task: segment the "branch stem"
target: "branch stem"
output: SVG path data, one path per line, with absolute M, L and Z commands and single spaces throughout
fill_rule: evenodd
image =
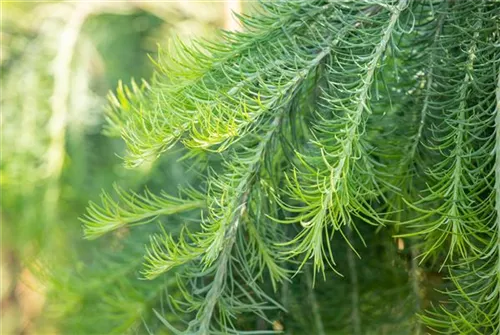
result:
M 349 274 L 351 283 L 351 306 L 352 304 L 351 318 L 353 329 L 353 335 L 362 335 L 362 324 L 360 312 L 359 284 L 354 251 L 349 244 L 347 247 L 347 261 L 349 270 Z M 352 230 L 349 226 L 347 229 L 346 235 L 349 240 L 352 240 Z

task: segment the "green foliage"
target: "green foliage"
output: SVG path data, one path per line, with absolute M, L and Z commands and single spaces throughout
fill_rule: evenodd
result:
M 173 2 L 154 3 L 126 2 L 51 1 L 47 2 L 2 2 L 2 54 L 0 60 L 2 87 L 1 102 L 0 209 L 1 265 L 1 330 L 7 334 L 90 334 L 156 331 L 162 325 L 151 308 L 168 314 L 168 308 L 161 303 L 166 300 L 166 289 L 175 284 L 175 280 L 162 277 L 153 282 L 140 280 L 139 276 L 144 248 L 151 234 L 161 232 L 158 227 L 135 227 L 133 236 L 128 235 L 126 226 L 95 243 L 83 240 L 81 222 L 76 218 L 84 211 L 89 199 L 99 199 L 100 190 L 111 188 L 115 180 L 120 179 L 118 189 L 136 189 L 137 196 L 131 202 L 139 201 L 142 206 L 148 201 L 150 206 L 175 203 L 178 198 L 158 196 L 142 198 L 144 187 L 158 193 L 159 185 L 170 194 L 176 193 L 177 185 L 168 188 L 168 180 L 190 179 L 178 166 L 173 164 L 178 157 L 172 156 L 172 163 L 166 160 L 131 171 L 125 169 L 118 156 L 125 150 L 121 140 L 108 138 L 100 133 L 104 119 L 105 96 L 119 78 L 129 81 L 131 77 L 150 77 L 153 67 L 146 53 L 153 53 L 158 39 L 167 37 L 181 25 L 208 35 L 215 24 L 220 26 L 219 5 L 196 5 L 204 13 L 190 14 L 192 7 Z M 170 216 L 168 222 L 174 224 L 185 217 Z M 125 215 L 123 211 L 113 211 L 111 215 Z M 42 285 L 35 278 L 44 279 Z M 199 21 L 193 24 L 193 15 Z M 110 202 L 110 210 L 116 209 Z
M 119 89 L 108 115 L 110 134 L 121 134 L 127 146 L 126 165 L 134 167 L 179 147 L 184 163 L 197 173 L 189 182 L 196 191 L 181 198 L 118 192 L 119 202 L 104 194 L 102 207 L 91 204 L 85 220 L 87 237 L 96 237 L 121 226 L 146 223 L 159 215 L 182 215 L 185 222 L 182 226 L 161 222 L 161 232 L 151 234 L 142 275 L 148 279 L 160 277 L 179 279 L 169 295 L 170 311 L 154 309 L 165 330 L 177 334 L 259 334 L 277 331 L 325 334 L 417 334 L 424 331 L 448 334 L 499 334 L 500 330 L 500 5 L 499 1 L 347 1 L 306 0 L 262 2 L 259 14 L 241 17 L 242 32 L 222 32 L 214 41 L 198 40 L 189 45 L 176 41 L 160 52 L 152 82 Z M 396 249 L 392 235 L 396 234 L 409 244 Z M 432 293 L 437 285 L 442 289 L 442 296 Z M 437 271 L 439 284 L 429 279 Z M 199 207 L 198 213 L 183 213 Z
M 109 232 L 125 226 L 133 226 L 148 223 L 155 219 L 160 215 L 171 215 L 180 212 L 186 211 L 204 206 L 204 202 L 199 200 L 186 201 L 170 196 L 162 191 L 159 197 L 146 190 L 145 195 L 140 195 L 133 192 L 127 193 L 115 186 L 120 202 L 115 201 L 112 197 L 105 192 L 101 193 L 101 199 L 102 207 L 98 207 L 96 204 L 91 202 L 87 210 L 88 213 L 82 220 L 86 228 L 85 232 L 87 238 L 95 238 Z

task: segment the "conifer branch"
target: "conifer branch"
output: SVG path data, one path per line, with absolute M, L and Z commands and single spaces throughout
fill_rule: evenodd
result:
M 242 17 L 242 25 L 248 29 L 244 32 L 226 32 L 221 35 L 221 41 L 213 43 L 196 42 L 191 49 L 180 42 L 172 45 L 172 50 L 166 55 L 160 51 L 159 75 L 150 86 L 143 99 L 137 101 L 126 116 L 117 116 L 126 125 L 122 135 L 129 149 L 127 163 L 131 166 L 135 166 L 147 159 L 155 158 L 185 136 L 184 143 L 189 146 L 207 149 L 214 145 L 221 145 L 216 150 L 221 151 L 226 149 L 234 138 L 238 139 L 263 113 L 280 108 L 287 103 L 286 98 L 299 79 L 286 77 L 290 74 L 298 72 L 309 67 L 306 59 L 291 58 L 286 46 L 291 42 L 288 36 L 296 31 L 308 29 L 308 25 L 315 22 L 331 5 L 319 5 L 323 1 L 311 1 L 300 6 L 291 3 L 281 7 L 279 12 L 272 6 L 263 5 L 268 17 L 252 18 Z M 284 57 L 283 67 L 271 67 L 272 72 L 264 70 L 270 65 L 260 63 L 272 55 L 276 57 Z M 253 88 L 259 86 L 270 73 L 276 73 L 276 77 L 283 80 L 257 89 L 259 93 L 256 97 Z M 291 25 L 289 31 L 283 33 L 283 28 L 288 22 L 299 19 L 304 20 L 303 25 Z M 262 25 L 270 29 L 262 32 L 254 27 Z M 229 68 L 239 63 L 239 68 Z M 275 37 L 271 44 L 270 37 Z M 275 65 L 281 62 L 278 58 Z
M 449 331 L 462 334 L 475 334 L 498 333 L 500 329 L 500 314 L 498 310 L 500 286 L 498 282 L 498 246 L 496 201 L 498 189 L 498 150 L 498 88 L 499 82 L 498 73 L 491 74 L 491 63 L 498 69 L 499 54 L 492 45 L 478 43 L 480 34 L 485 26 L 499 27 L 491 15 L 496 11 L 491 6 L 478 6 L 473 24 L 467 23 L 465 31 L 469 31 L 471 38 L 466 50 L 466 57 L 463 67 L 465 75 L 469 77 L 457 84 L 462 88 L 468 82 L 469 88 L 466 93 L 458 91 L 460 99 L 458 105 L 463 107 L 462 111 L 456 111 L 453 115 L 468 114 L 468 120 L 462 124 L 466 129 L 467 142 L 464 143 L 463 163 L 460 170 L 462 186 L 461 201 L 456 205 L 450 205 L 445 197 L 443 206 L 460 206 L 460 212 L 455 213 L 453 219 L 462 223 L 462 230 L 449 232 L 447 226 L 442 234 L 455 234 L 449 237 L 452 245 L 458 240 L 462 244 L 458 259 L 451 261 L 448 257 L 449 281 L 454 286 L 446 291 L 450 302 L 436 310 L 427 312 L 423 319 L 430 327 L 439 331 Z M 462 13 L 461 19 L 468 18 L 470 8 L 455 3 L 454 13 Z M 440 178 L 455 181 L 456 174 L 442 173 Z M 485 176 L 477 177 L 477 171 L 488 171 Z M 453 122 L 448 122 L 455 129 L 460 127 Z M 450 213 L 445 211 L 442 215 L 445 219 Z M 436 187 L 447 184 L 439 181 Z M 452 165 L 449 171 L 454 171 L 456 166 Z M 499 38 L 494 34 L 489 37 Z M 461 104 L 466 99 L 467 105 Z M 485 134 L 484 138 L 477 134 Z M 491 100 L 495 96 L 495 103 Z
M 271 245 L 268 245 L 268 241 L 262 237 L 255 224 L 254 219 L 248 219 L 245 223 L 245 227 L 248 233 L 249 244 L 249 248 L 256 250 L 258 250 L 258 259 L 256 263 L 257 268 L 260 268 L 256 276 L 255 280 L 261 278 L 264 270 L 269 269 L 271 283 L 274 290 L 276 291 L 279 283 L 286 279 L 288 275 L 288 271 L 276 263 L 276 257 L 272 254 L 276 252 Z
M 134 226 L 148 223 L 163 215 L 169 215 L 189 211 L 195 209 L 200 209 L 206 206 L 205 201 L 196 199 L 192 200 L 185 200 L 173 197 L 163 192 L 159 196 L 155 195 L 148 190 L 142 195 L 132 192 L 127 193 L 115 185 L 114 188 L 119 200 L 115 201 L 107 192 L 101 192 L 101 206 L 94 203 L 90 202 L 87 209 L 87 213 L 81 219 L 85 226 L 85 237 L 89 239 L 94 239 L 119 228 L 125 226 Z
M 230 224 L 226 227 L 223 226 L 224 232 L 224 245 L 222 252 L 217 261 L 217 268 L 213 282 L 209 291 L 207 294 L 203 308 L 198 314 L 202 317 L 197 320 L 199 324 L 196 334 L 209 334 L 212 320 L 212 316 L 217 303 L 223 293 L 229 264 L 231 259 L 231 255 L 239 227 L 247 210 L 249 195 L 257 177 L 262 163 L 264 153 L 268 145 L 272 138 L 279 129 L 285 111 L 279 111 L 277 116 L 273 121 L 269 130 L 260 142 L 246 174 L 242 177 L 237 188 L 236 195 L 240 192 L 241 195 L 236 197 L 236 204 L 230 207 L 235 208 L 235 212 L 232 217 Z
M 361 86 L 358 90 L 348 92 L 355 103 L 353 109 L 348 109 L 341 101 L 337 101 L 339 109 L 346 109 L 345 123 L 339 129 L 343 135 L 335 135 L 338 142 L 332 147 L 328 147 L 328 139 L 321 142 L 315 141 L 320 147 L 319 164 L 325 164 L 327 169 L 316 167 L 319 171 L 325 171 L 324 180 L 318 180 L 317 176 L 313 176 L 305 181 L 312 184 L 307 187 L 300 185 L 304 183 L 295 178 L 291 178 L 290 188 L 293 195 L 300 201 L 306 201 L 305 212 L 289 222 L 300 222 L 304 228 L 290 244 L 298 244 L 288 253 L 290 257 L 304 254 L 302 267 L 309 258 L 313 258 L 315 272 L 324 272 L 325 267 L 324 260 L 325 257 L 331 266 L 335 265 L 331 251 L 323 246 L 323 233 L 327 228 L 327 224 L 332 223 L 334 230 L 338 231 L 342 225 L 350 223 L 350 209 L 361 211 L 374 218 L 375 214 L 368 208 L 361 199 L 354 199 L 342 190 L 346 188 L 352 177 L 352 161 L 363 149 L 358 147 L 366 114 L 371 114 L 368 104 L 369 95 L 375 73 L 390 40 L 400 15 L 407 5 L 407 0 L 402 0 L 393 9 L 389 22 L 384 28 L 380 39 L 371 53 L 365 72 L 360 80 Z M 332 136 L 331 128 L 339 127 L 331 123 L 339 121 L 334 119 L 332 122 L 322 119 L 325 123 L 318 128 L 318 136 Z M 324 98 L 328 102 L 335 106 L 335 99 Z M 291 207 L 283 206 L 288 210 L 294 211 Z M 334 157 L 333 163 L 328 162 Z M 342 68 L 342 64 L 337 65 Z
M 430 49 L 428 57 L 423 57 L 422 62 L 426 62 L 428 64 L 425 76 L 426 80 L 424 96 L 421 110 L 420 110 L 418 130 L 410 142 L 407 150 L 404 151 L 409 153 L 408 154 L 404 154 L 401 163 L 400 170 L 411 170 L 411 164 L 413 164 L 418 151 L 419 146 L 423 146 L 423 134 L 428 122 L 429 112 L 429 104 L 431 103 L 433 80 L 435 75 L 436 59 L 437 56 L 435 51 L 436 45 L 441 35 L 441 31 L 444 21 L 444 16 L 442 13 L 436 25 L 432 40 L 429 46 L 425 46 Z
M 233 273 L 233 250 L 245 216 L 247 215 L 250 196 L 264 160 L 264 155 L 271 140 L 280 129 L 281 121 L 287 110 L 283 109 L 279 111 L 255 149 L 250 151 L 252 155 L 244 159 L 244 164 L 234 172 L 237 179 L 236 186 L 232 186 L 235 180 L 228 181 L 229 185 L 223 181 L 218 187 L 222 190 L 222 194 L 215 193 L 211 196 L 220 197 L 214 199 L 220 209 L 209 207 L 209 221 L 203 223 L 201 232 L 193 233 L 184 230 L 177 243 L 170 235 L 165 234 L 161 237 L 155 237 L 148 252 L 145 276 L 151 278 L 176 266 L 200 259 L 206 273 L 213 273 L 213 279 L 207 288 L 207 292 L 202 302 L 197 305 L 197 318 L 190 323 L 186 332 L 190 334 L 209 334 L 212 330 L 214 313 L 218 305 L 222 320 L 225 320 L 223 309 L 224 292 L 228 287 L 228 280 L 232 280 L 233 286 L 237 283 L 232 279 Z M 281 268 L 269 268 L 271 276 L 279 280 L 284 276 Z M 225 197 L 228 197 L 229 203 L 224 205 Z M 231 188 L 235 188 L 230 194 L 226 194 Z M 184 235 L 189 236 L 189 241 L 185 240 Z M 254 285 L 250 281 L 248 285 Z M 241 304 L 236 301 L 232 303 Z
M 473 80 L 470 70 L 474 67 L 475 55 L 477 47 L 476 42 L 472 41 L 467 50 L 467 59 L 464 66 L 465 73 L 458 87 L 453 87 L 457 95 L 448 103 L 452 104 L 458 101 L 457 105 L 447 112 L 448 120 L 443 122 L 435 133 L 435 141 L 443 144 L 433 146 L 432 149 L 441 152 L 448 151 L 442 158 L 441 162 L 429 169 L 428 175 L 438 182 L 428 188 L 429 195 L 411 205 L 415 209 L 426 214 L 423 218 L 431 217 L 437 212 L 441 213 L 436 220 L 422 224 L 422 219 L 418 219 L 416 224 L 409 225 L 418 229 L 418 234 L 428 236 L 424 253 L 424 258 L 436 253 L 444 243 L 449 243 L 449 251 L 446 257 L 452 257 L 457 251 L 463 259 L 468 257 L 468 252 L 474 254 L 479 251 L 474 240 L 476 228 L 474 224 L 474 210 L 467 205 L 471 200 L 473 195 L 468 195 L 463 191 L 469 188 L 467 173 L 469 162 L 470 141 L 468 138 L 471 130 L 478 126 L 474 123 L 473 116 L 468 113 L 467 96 Z M 437 208 L 423 211 L 418 208 L 419 204 L 427 204 L 443 198 L 443 194 L 447 197 Z M 444 174 L 450 178 L 443 178 Z M 415 234 L 409 233 L 410 236 Z

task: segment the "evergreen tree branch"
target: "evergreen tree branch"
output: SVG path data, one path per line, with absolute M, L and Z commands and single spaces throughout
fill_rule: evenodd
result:
M 114 187 L 119 201 L 115 201 L 107 192 L 101 192 L 101 206 L 94 203 L 90 202 L 87 208 L 87 213 L 81 219 L 85 227 L 85 237 L 88 239 L 95 239 L 109 232 L 124 226 L 134 226 L 148 223 L 163 215 L 169 215 L 189 211 L 195 209 L 201 209 L 206 206 L 206 202 L 202 200 L 185 200 L 173 197 L 163 192 L 158 196 L 152 193 L 147 189 L 143 195 L 132 192 L 127 193 L 116 185 Z M 193 192 L 192 196 L 197 197 Z
M 227 181 L 219 180 L 221 184 L 216 186 L 222 191 L 221 195 L 216 190 L 211 191 L 217 206 L 221 209 L 209 206 L 209 221 L 202 224 L 202 231 L 198 233 L 188 233 L 191 242 L 186 242 L 182 233 L 178 243 L 168 235 L 156 239 L 149 250 L 147 260 L 146 277 L 151 278 L 178 265 L 187 263 L 199 259 L 203 265 L 204 277 L 213 272 L 213 279 L 207 288 L 207 292 L 202 301 L 196 303 L 197 317 L 190 324 L 186 332 L 190 334 L 208 334 L 212 332 L 214 323 L 214 314 L 217 308 L 219 317 L 218 323 L 226 329 L 230 327 L 228 318 L 230 314 L 225 314 L 225 299 L 233 300 L 229 303 L 234 308 L 242 303 L 233 292 L 226 297 L 226 289 L 234 290 L 234 285 L 238 285 L 234 278 L 237 264 L 234 264 L 234 246 L 241 231 L 240 227 L 249 209 L 250 194 L 261 171 L 265 153 L 270 142 L 280 128 L 286 109 L 282 109 L 271 123 L 268 130 L 258 143 L 257 147 L 251 150 L 247 149 L 252 155 L 243 158 L 243 164 L 234 171 L 234 176 Z M 242 267 L 242 275 L 248 278 L 247 284 L 257 290 L 257 295 L 262 295 L 251 279 L 252 273 L 247 274 L 245 269 L 248 265 Z M 282 270 L 278 268 L 269 268 L 273 280 L 281 280 L 283 276 Z M 184 295 L 188 301 L 193 299 L 187 291 Z M 228 280 L 232 283 L 230 289 Z
M 243 131 L 254 123 L 263 112 L 279 108 L 287 103 L 284 99 L 299 79 L 286 77 L 308 67 L 307 61 L 303 62 L 298 58 L 291 58 L 286 46 L 296 49 L 298 45 L 288 36 L 310 29 L 309 25 L 317 25 L 319 21 L 331 4 L 323 5 L 321 0 L 296 3 L 282 3 L 278 6 L 263 6 L 265 14 L 254 18 L 242 17 L 242 25 L 247 28 L 245 32 L 224 32 L 219 42 L 196 42 L 191 49 L 179 42 L 173 45 L 167 56 L 160 51 L 159 74 L 146 93 L 146 99 L 137 101 L 127 116 L 118 116 L 126 126 L 122 134 L 129 148 L 128 165 L 136 166 L 146 159 L 155 158 L 170 147 L 187 133 L 185 141 L 187 145 L 206 149 L 217 144 L 222 144 L 217 150 L 225 150 L 233 139 L 241 137 Z M 270 77 L 272 73 L 276 73 L 275 78 L 280 78 L 279 82 L 263 87 L 259 87 L 265 77 Z M 276 58 L 275 67 L 270 67 L 266 60 L 272 57 Z M 303 24 L 295 25 L 286 23 L 297 19 L 304 20 Z M 259 95 L 255 96 L 254 87 L 258 87 Z M 267 29 L 256 28 L 261 26 Z
M 314 267 L 315 271 L 325 271 L 324 257 L 333 268 L 335 264 L 330 250 L 323 245 L 323 234 L 326 230 L 329 222 L 335 230 L 339 232 L 341 225 L 351 222 L 351 210 L 361 212 L 373 218 L 377 215 L 367 206 L 360 193 L 357 199 L 346 190 L 356 188 L 348 185 L 354 181 L 353 173 L 367 174 L 373 171 L 372 162 L 357 171 L 353 169 L 355 158 L 364 154 L 364 149 L 359 142 L 367 116 L 372 114 L 368 105 L 369 95 L 375 73 L 384 54 L 402 11 L 406 8 L 407 2 L 403 0 L 391 9 L 392 13 L 389 21 L 384 27 L 380 38 L 369 55 L 369 61 L 361 70 L 366 70 L 359 81 L 360 87 L 355 90 L 346 92 L 355 103 L 353 107 L 348 107 L 339 99 L 324 97 L 325 105 L 330 104 L 332 109 L 338 108 L 346 113 L 340 124 L 338 119 L 328 120 L 321 118 L 322 124 L 317 126 L 318 133 L 316 143 L 320 148 L 320 152 L 317 158 L 318 166 L 310 169 L 314 171 L 322 171 L 321 180 L 314 172 L 309 178 L 304 178 L 305 173 L 295 173 L 289 183 L 291 196 L 306 203 L 302 213 L 288 222 L 300 222 L 304 228 L 289 244 L 295 247 L 288 252 L 289 257 L 304 255 L 302 267 L 309 258 L 313 258 Z M 341 75 L 346 64 L 338 64 L 332 63 L 329 68 L 333 73 Z M 284 209 L 293 212 L 297 210 L 285 204 Z M 333 135 L 332 129 L 338 129 L 341 135 Z M 311 164 L 304 161 L 312 159 L 308 157 L 303 159 L 306 166 Z M 334 66 L 341 68 L 334 73 Z M 333 136 L 333 144 L 328 143 Z M 299 181 L 297 175 L 305 179 Z M 368 179 L 373 181 L 373 174 Z M 325 139 L 330 136 L 330 140 Z
M 409 177 L 413 176 L 414 164 L 424 165 L 416 159 L 419 148 L 425 145 L 423 137 L 424 135 L 424 130 L 427 128 L 430 116 L 429 105 L 431 103 L 432 95 L 432 89 L 434 81 L 436 63 L 437 61 L 436 46 L 441 35 L 441 31 L 445 20 L 445 14 L 441 13 L 433 13 L 433 15 L 440 15 L 434 28 L 431 42 L 427 45 L 423 46 L 429 50 L 429 54 L 423 54 L 421 59 L 418 63 L 417 67 L 424 66 L 426 67 L 425 76 L 425 91 L 423 94 L 423 101 L 418 121 L 418 129 L 416 133 L 412 138 L 404 152 L 400 167 L 401 171 L 408 173 Z M 407 185 L 404 180 L 402 185 Z
M 470 114 L 467 97 L 473 83 L 473 69 L 478 47 L 473 39 L 465 54 L 458 55 L 458 59 L 462 60 L 465 73 L 456 83 L 458 85 L 449 87 L 455 94 L 448 101 L 441 104 L 436 100 L 440 99 L 437 91 L 433 95 L 433 109 L 441 108 L 445 103 L 450 105 L 445 113 L 447 120 L 443 120 L 434 133 L 434 142 L 439 143 L 432 146 L 432 150 L 442 153 L 441 161 L 432 168 L 428 169 L 427 175 L 437 182 L 428 187 L 429 195 L 411 205 L 415 209 L 424 213 L 424 217 L 410 222 L 410 227 L 418 230 L 418 234 L 427 236 L 424 258 L 434 254 L 445 244 L 449 244 L 449 251 L 446 257 L 452 257 L 457 251 L 462 258 L 467 258 L 469 253 L 475 254 L 481 251 L 477 249 L 476 240 L 480 238 L 477 233 L 481 228 L 477 226 L 475 209 L 469 206 L 476 193 L 468 194 L 464 191 L 471 188 L 469 175 L 474 168 L 470 161 L 470 155 L 474 150 L 471 146 L 470 136 L 481 124 L 475 120 L 476 116 Z M 420 210 L 417 205 L 435 203 L 440 200 L 439 207 L 428 210 Z M 481 29 L 481 18 L 477 18 L 474 29 Z M 435 220 L 422 221 L 432 217 L 437 213 L 439 213 Z M 441 76 L 438 85 L 447 85 Z M 439 120 L 442 116 L 434 117 Z M 409 232 L 410 236 L 415 234 Z M 460 59 L 466 56 L 465 60 Z
M 465 70 L 470 88 L 467 92 L 467 103 L 466 113 L 470 113 L 469 121 L 464 124 L 471 129 L 466 133 L 469 139 L 464 145 L 467 150 L 463 157 L 463 163 L 461 172 L 463 185 L 468 191 L 459 205 L 464 207 L 456 220 L 461 220 L 466 228 L 455 239 L 461 238 L 468 241 L 464 246 L 465 252 L 460 253 L 457 259 L 449 265 L 449 280 L 452 287 L 445 291 L 450 300 L 447 305 L 441 305 L 439 309 L 427 313 L 422 319 L 430 326 L 438 331 L 465 334 L 492 334 L 500 332 L 500 315 L 498 310 L 500 287 L 498 283 L 498 246 L 496 201 L 498 188 L 497 172 L 498 166 L 497 146 L 498 90 L 499 84 L 498 73 L 491 73 L 491 65 L 498 69 L 500 58 L 498 52 L 492 45 L 479 43 L 480 37 L 483 33 L 491 39 L 498 39 L 497 34 L 487 35 L 498 28 L 498 20 L 494 19 L 495 8 L 487 6 L 477 6 L 473 24 L 469 21 L 471 7 L 464 8 L 460 6 L 453 12 L 461 15 L 462 22 L 469 22 L 461 29 L 468 32 L 472 38 L 466 50 Z M 477 178 L 477 171 L 488 171 L 484 176 Z
M 254 184 L 260 169 L 265 151 L 269 143 L 279 128 L 285 111 L 280 111 L 278 115 L 273 121 L 269 130 L 265 135 L 259 145 L 245 175 L 241 179 L 238 185 L 236 193 L 241 195 L 236 197 L 235 204 L 231 207 L 235 209 L 236 213 L 232 216 L 230 224 L 226 227 L 223 226 L 224 233 L 219 235 L 224 237 L 224 244 L 223 248 L 215 247 L 215 249 L 222 249 L 222 252 L 217 261 L 217 268 L 213 282 L 209 291 L 206 296 L 204 306 L 198 314 L 200 317 L 197 321 L 199 325 L 197 329 L 197 334 L 209 334 L 211 329 L 212 317 L 216 306 L 222 294 L 227 281 L 228 267 L 231 259 L 231 255 L 239 227 L 247 210 L 248 205 L 249 195 Z M 213 248 L 212 244 L 209 248 Z

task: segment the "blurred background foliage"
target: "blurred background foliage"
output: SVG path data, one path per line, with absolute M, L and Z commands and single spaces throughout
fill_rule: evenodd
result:
M 152 307 L 164 308 L 168 279 L 159 277 L 154 283 L 138 280 L 138 273 L 142 260 L 144 239 L 155 225 L 135 230 L 133 236 L 125 230 L 100 241 L 83 241 L 79 218 L 89 200 L 96 200 L 102 189 L 110 190 L 116 180 L 123 189 L 162 189 L 175 193 L 176 185 L 168 180 L 189 182 L 190 178 L 182 166 L 170 164 L 177 157 L 167 156 L 153 166 L 146 166 L 133 170 L 125 169 L 119 157 L 124 150 L 122 141 L 102 136 L 107 93 L 116 88 L 120 80 L 126 83 L 151 77 L 153 64 L 147 57 L 155 58 L 158 43 L 163 44 L 174 35 L 186 40 L 194 36 L 211 36 L 219 26 L 234 29 L 234 20 L 229 13 L 236 2 L 167 1 L 163 2 L 91 2 L 2 2 L 1 61 L 2 96 L 0 187 L 1 191 L 1 334 L 69 334 L 154 333 L 159 321 L 152 313 Z M 102 319 L 103 313 L 114 316 L 113 321 Z

